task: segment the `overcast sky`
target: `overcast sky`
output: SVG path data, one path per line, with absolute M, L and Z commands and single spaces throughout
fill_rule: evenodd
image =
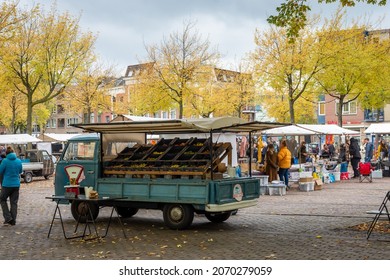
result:
M 105 63 L 116 66 L 119 75 L 124 75 L 126 66 L 144 61 L 146 56 L 145 45 L 161 43 L 163 37 L 182 29 L 184 20 L 193 20 L 197 22 L 196 28 L 203 39 L 207 39 L 222 53 L 221 66 L 228 68 L 237 64 L 244 55 L 256 48 L 253 41 L 255 28 L 264 28 L 268 26 L 266 19 L 269 15 L 276 14 L 275 9 L 283 0 L 108 0 L 56 0 L 58 12 L 69 11 L 72 15 L 81 17 L 80 22 L 81 28 L 85 31 L 90 31 L 99 36 L 96 45 L 96 51 Z M 383 17 L 384 19 L 376 29 L 390 29 L 390 7 L 389 3 L 384 7 L 364 4 L 360 4 L 355 8 L 347 8 L 347 18 L 368 18 L 373 24 Z M 326 17 L 330 17 L 337 7 L 337 4 L 317 4 L 317 0 L 313 0 L 313 5 L 312 13 L 319 14 Z M 20 0 L 21 6 L 39 3 L 48 9 L 54 1 L 48 0 Z

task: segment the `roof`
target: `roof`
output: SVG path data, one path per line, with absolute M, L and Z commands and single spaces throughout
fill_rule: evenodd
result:
M 0 144 L 21 144 L 34 143 L 42 141 L 42 140 L 28 134 L 3 134 L 5 135 L 0 135 Z
M 285 123 L 265 122 L 248 122 L 240 118 L 232 117 L 223 117 L 219 118 L 188 119 L 176 120 L 164 120 L 142 121 L 113 122 L 109 123 L 81 124 L 71 125 L 88 131 L 108 134 L 121 133 L 143 133 L 156 134 L 163 133 L 167 134 L 172 133 L 193 133 L 216 132 L 231 132 L 235 133 L 246 132 L 254 132 L 276 127 L 289 125 Z
M 326 124 L 322 125 L 310 124 L 297 124 L 297 126 L 299 126 L 303 128 L 317 132 L 319 134 L 339 135 L 354 135 L 359 134 L 359 132 L 341 127 L 335 124 Z
M 142 121 L 163 120 L 160 118 L 146 117 L 142 116 L 126 115 L 120 114 L 112 120 L 111 121 L 111 122 L 126 121 Z
M 303 135 L 312 135 L 319 134 L 318 132 L 311 130 L 295 125 L 290 125 L 288 126 L 278 127 L 270 129 L 265 130 L 262 132 L 266 135 L 273 136 L 289 136 L 294 135 L 298 136 Z
M 51 142 L 64 142 L 75 136 L 76 136 L 81 134 L 67 134 L 49 133 L 43 133 L 45 134 L 41 134 L 38 138 L 44 141 Z
M 388 122 L 385 122 L 381 123 L 374 123 L 370 124 L 370 126 L 366 129 L 364 133 L 367 134 L 377 133 L 378 134 L 390 134 L 390 123 Z

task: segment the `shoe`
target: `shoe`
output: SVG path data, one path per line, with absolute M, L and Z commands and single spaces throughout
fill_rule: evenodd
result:
M 2 224 L 4 225 L 2 226 L 16 225 L 16 222 L 15 221 L 11 219 L 12 220 L 6 221 Z

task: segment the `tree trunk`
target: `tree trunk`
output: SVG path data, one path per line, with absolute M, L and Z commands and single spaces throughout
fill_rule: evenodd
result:
M 344 99 L 341 94 L 339 101 L 338 108 L 338 124 L 341 128 L 343 125 L 343 107 L 344 103 L 343 101 Z
M 295 118 L 294 105 L 294 101 L 292 97 L 292 95 L 291 91 L 292 91 L 290 88 L 289 101 L 288 99 L 289 104 L 290 120 L 291 123 L 294 124 L 295 124 Z
M 32 93 L 28 93 L 27 100 L 27 124 L 26 128 L 27 134 L 32 135 L 32 123 L 33 113 L 32 115 L 33 110 Z

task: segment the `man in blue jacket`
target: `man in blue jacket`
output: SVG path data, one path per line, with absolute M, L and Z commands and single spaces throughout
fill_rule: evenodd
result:
M 22 172 L 22 164 L 20 158 L 19 160 L 11 147 L 7 147 L 6 152 L 6 158 L 3 159 L 0 166 L 0 175 L 2 179 L 2 187 L 0 195 L 0 202 L 3 214 L 5 220 L 3 225 L 15 225 L 16 223 L 18 201 L 19 197 L 20 181 L 20 175 Z M 10 210 L 7 203 L 7 202 L 8 197 L 10 201 Z
M 367 162 L 371 162 L 371 160 L 373 156 L 373 145 L 370 141 L 369 143 L 369 138 L 365 138 L 364 140 L 365 148 L 365 156 L 364 160 L 367 164 Z

